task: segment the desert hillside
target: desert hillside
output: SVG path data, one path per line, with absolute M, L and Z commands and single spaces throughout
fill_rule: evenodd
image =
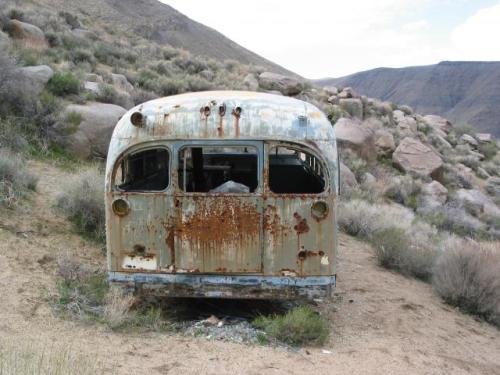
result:
M 500 110 L 498 104 L 500 97 L 500 62 L 475 62 L 445 61 L 435 65 L 400 68 L 380 68 L 357 73 L 345 77 L 317 80 L 319 85 L 332 85 L 351 86 L 361 93 L 368 96 L 397 103 L 411 105 L 417 112 L 439 115 L 443 116 L 460 125 L 470 124 L 480 131 L 487 132 L 500 136 Z
M 228 40 L 156 2 L 92 1 L 93 6 L 83 8 L 77 1 L 35 0 L 28 2 L 1 2 L 0 16 L 0 263 L 5 266 L 0 276 L 3 300 L 0 310 L 0 374 L 47 373 L 93 374 L 98 373 L 304 373 L 358 372 L 367 373 L 500 373 L 500 151 L 500 143 L 492 134 L 405 105 L 368 97 L 351 86 L 321 88 L 235 47 Z M 289 96 L 312 103 L 326 114 L 335 132 L 340 151 L 341 194 L 337 197 L 339 238 L 338 286 L 333 299 L 287 303 L 210 300 L 164 300 L 127 295 L 107 284 L 105 264 L 104 191 L 103 170 L 111 134 L 118 119 L 131 108 L 150 99 L 182 93 L 214 90 L 246 90 Z M 198 32 L 217 39 L 228 51 L 213 56 L 197 45 Z M 149 33 L 138 32 L 150 17 Z

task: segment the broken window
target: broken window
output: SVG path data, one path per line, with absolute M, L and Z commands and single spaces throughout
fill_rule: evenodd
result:
M 115 181 L 114 186 L 120 190 L 129 192 L 134 191 L 161 191 L 166 189 L 169 184 L 169 153 L 167 149 L 163 148 L 154 148 L 130 153 L 123 158 L 119 165 L 115 175 Z
M 281 146 L 271 149 L 269 156 L 269 188 L 273 193 L 286 194 L 312 194 L 324 192 L 325 184 L 324 171 L 321 163 L 318 158 L 311 154 L 301 150 Z
M 179 155 L 179 168 L 178 172 L 180 189 L 186 192 L 238 193 L 254 192 L 258 185 L 258 150 L 254 147 L 239 146 L 237 147 L 211 147 L 186 147 L 180 150 Z

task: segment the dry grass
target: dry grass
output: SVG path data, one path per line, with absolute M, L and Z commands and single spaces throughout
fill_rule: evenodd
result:
M 466 312 L 477 315 L 500 327 L 500 242 L 482 243 L 458 239 L 452 239 L 446 244 L 444 252 L 438 260 L 434 270 L 433 285 L 441 297 L 448 303 L 461 309 Z
M 0 149 L 0 206 L 11 208 L 14 208 L 20 199 L 24 197 L 28 191 L 36 190 L 37 178 L 27 170 L 24 160 L 18 155 L 13 153 L 6 149 Z
M 94 239 L 101 242 L 105 242 L 105 219 L 104 196 L 104 176 L 99 171 L 97 167 L 91 167 L 75 175 L 64 184 L 57 198 L 56 207 L 74 223 L 75 227 L 80 234 Z
M 103 315 L 104 319 L 107 323 L 110 328 L 115 329 L 123 326 L 129 321 L 130 317 L 130 312 L 131 308 L 134 303 L 135 299 L 132 295 L 128 294 L 124 294 L 120 288 L 116 287 L 111 287 L 106 297 Z
M 26 344 L 2 342 L 0 349 L 0 375 L 65 375 L 69 374 L 76 375 L 91 375 L 104 373 L 100 362 L 95 358 L 81 354 L 67 346 L 43 345 L 39 343 L 26 345 Z

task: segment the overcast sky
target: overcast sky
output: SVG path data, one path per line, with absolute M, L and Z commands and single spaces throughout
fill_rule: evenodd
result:
M 433 64 L 443 60 L 500 60 L 500 0 L 276 0 L 237 1 L 233 0 L 161 0 L 189 17 L 215 29 L 239 44 L 307 78 L 337 77 L 364 70 L 380 67 L 396 67 Z

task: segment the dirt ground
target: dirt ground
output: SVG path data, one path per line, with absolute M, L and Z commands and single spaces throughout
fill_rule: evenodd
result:
M 104 258 L 100 249 L 71 232 L 70 225 L 52 210 L 56 190 L 67 173 L 42 162 L 32 162 L 31 167 L 40 177 L 38 192 L 34 195 L 32 205 L 18 213 L 3 210 L 0 214 L 0 341 L 31 341 L 47 345 L 70 347 L 79 352 L 94 356 L 106 373 L 127 374 L 305 374 L 357 374 L 361 373 L 380 374 L 416 373 L 421 374 L 500 374 L 500 330 L 462 314 L 442 303 L 427 284 L 379 268 L 376 264 L 372 249 L 366 244 L 344 235 L 340 238 L 337 296 L 331 301 L 320 303 L 319 308 L 331 325 L 331 336 L 324 348 L 303 348 L 297 351 L 208 340 L 204 338 L 190 338 L 170 333 L 126 334 L 113 332 L 101 325 L 90 325 L 62 320 L 55 315 L 45 296 L 53 291 L 56 272 L 56 259 L 66 251 L 90 263 L 103 264 Z

